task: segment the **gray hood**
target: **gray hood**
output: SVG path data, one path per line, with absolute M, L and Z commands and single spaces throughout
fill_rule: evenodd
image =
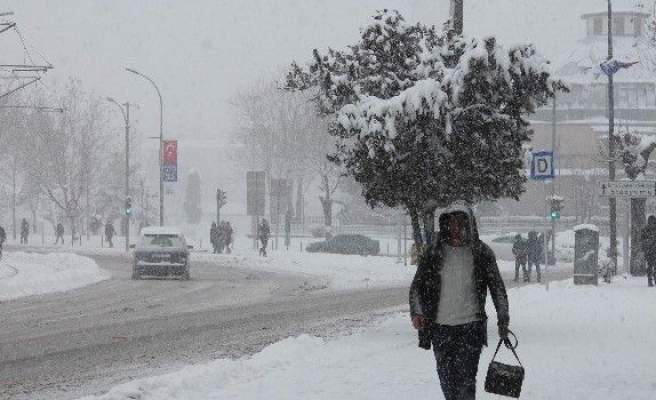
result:
M 472 209 L 467 205 L 460 202 L 457 202 L 452 204 L 443 211 L 439 218 L 439 241 L 448 240 L 448 234 L 447 217 L 453 214 L 462 214 L 466 215 L 468 222 L 468 231 L 469 243 L 476 243 L 480 240 L 475 217 Z

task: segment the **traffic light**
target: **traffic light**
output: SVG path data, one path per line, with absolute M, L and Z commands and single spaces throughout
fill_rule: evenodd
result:
M 131 216 L 133 212 L 132 203 L 131 197 L 128 196 L 126 199 L 126 203 L 125 210 L 126 216 L 130 217 Z
M 217 189 L 217 204 L 219 208 L 223 207 L 226 203 L 227 201 L 225 200 L 227 199 L 226 194 L 228 193 L 220 189 Z
M 560 216 L 560 210 L 552 207 L 550 213 L 552 221 L 553 220 L 558 219 Z
M 560 218 L 560 213 L 563 207 L 563 198 L 558 196 L 552 196 L 554 197 L 549 197 L 548 199 L 550 203 L 550 216 L 552 220 L 555 220 Z

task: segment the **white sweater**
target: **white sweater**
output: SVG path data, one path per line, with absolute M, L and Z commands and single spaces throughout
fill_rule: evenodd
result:
M 445 244 L 441 274 L 441 286 L 439 306 L 436 318 L 437 324 L 452 325 L 459 325 L 477 321 L 478 306 L 479 308 L 475 286 L 473 254 L 470 246 L 453 247 Z

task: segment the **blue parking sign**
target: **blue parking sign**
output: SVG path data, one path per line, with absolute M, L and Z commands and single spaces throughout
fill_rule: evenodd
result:
M 550 179 L 554 178 L 553 159 L 553 152 L 549 151 L 540 151 L 536 152 L 532 152 L 532 156 L 530 169 L 531 179 L 537 180 L 546 179 Z

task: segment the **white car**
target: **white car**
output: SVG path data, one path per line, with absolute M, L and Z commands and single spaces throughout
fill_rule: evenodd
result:
M 190 280 L 190 270 L 189 247 L 182 232 L 176 228 L 168 227 L 153 226 L 142 228 L 136 243 L 130 247 L 134 248 L 134 259 L 132 279 L 139 279 L 144 275 L 154 275 L 159 276 L 178 275 L 183 279 Z

